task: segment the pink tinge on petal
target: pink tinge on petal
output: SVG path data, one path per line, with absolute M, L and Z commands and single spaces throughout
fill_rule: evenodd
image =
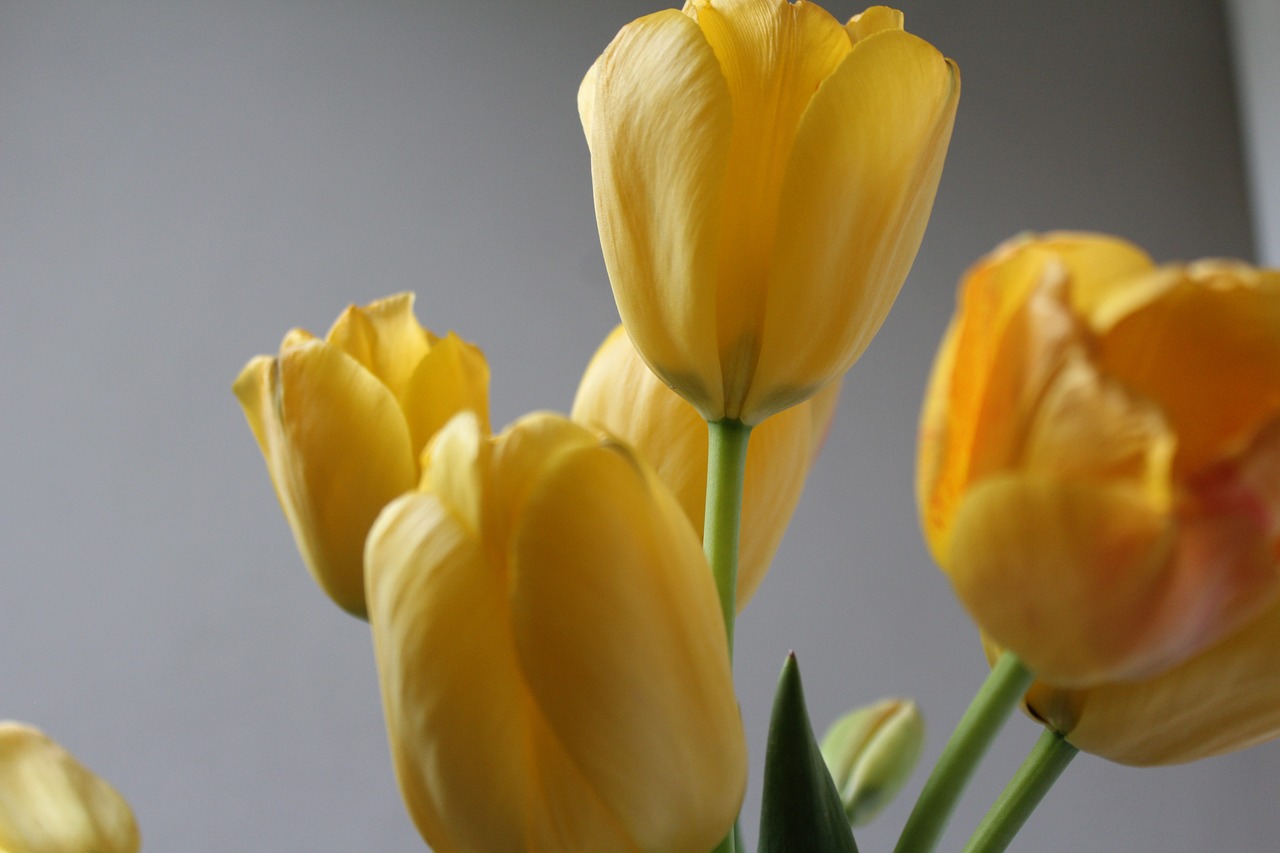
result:
M 1276 600 L 1280 590 L 1280 552 L 1276 536 L 1280 533 L 1280 420 L 1265 427 L 1243 456 L 1215 464 L 1185 482 L 1187 500 L 1178 512 L 1179 534 L 1160 630 L 1168 631 L 1173 641 L 1166 647 L 1167 659 L 1178 659 L 1194 654 L 1239 628 Z

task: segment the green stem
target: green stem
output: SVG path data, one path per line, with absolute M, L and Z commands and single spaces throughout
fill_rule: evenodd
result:
M 737 420 L 726 419 L 708 423 L 708 469 L 704 523 L 704 549 L 716 583 L 731 657 L 733 652 L 739 542 L 743 484 L 750 427 Z
M 730 660 L 733 655 L 737 576 L 742 499 L 747 450 L 751 427 L 731 418 L 708 423 L 708 465 L 703 540 L 705 553 L 715 581 L 727 638 Z M 711 853 L 738 853 L 736 825 Z
M 1062 734 L 1046 729 L 1041 735 L 1023 763 L 983 820 L 965 847 L 963 853 L 1000 853 L 1005 850 L 1029 817 L 1077 753 L 1078 749 L 1067 742 Z
M 1035 677 L 1012 653 L 1005 652 L 991 671 L 953 732 L 919 797 L 895 849 L 895 853 L 929 853 L 935 849 L 960 796 L 981 759 Z

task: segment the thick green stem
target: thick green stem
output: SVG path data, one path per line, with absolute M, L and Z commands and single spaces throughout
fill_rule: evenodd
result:
M 1006 652 L 991 671 L 953 732 L 919 797 L 895 849 L 895 853 L 929 853 L 935 849 L 959 798 L 982 757 L 1035 677 L 1013 654 Z
M 708 467 L 703 539 L 705 552 L 716 583 L 731 657 L 733 652 L 740 525 L 744 476 L 750 427 L 737 420 L 726 419 L 708 423 Z
M 1000 853 L 1006 849 L 1031 814 L 1078 752 L 1077 748 L 1068 743 L 1062 734 L 1046 728 L 1023 763 L 983 820 L 964 848 L 964 853 Z

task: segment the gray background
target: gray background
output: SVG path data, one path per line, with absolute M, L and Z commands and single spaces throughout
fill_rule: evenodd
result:
M 574 102 L 580 75 L 623 23 L 657 7 L 652 0 L 518 2 L 0 1 L 0 715 L 37 722 L 115 784 L 133 801 L 149 851 L 408 851 L 422 848 L 392 782 L 366 626 L 334 609 L 304 572 L 229 384 L 250 355 L 272 351 L 291 324 L 322 332 L 345 304 L 414 288 L 424 324 L 478 341 L 492 362 L 495 425 L 535 408 L 567 409 L 582 366 L 616 317 L 595 238 L 588 167 Z M 745 820 L 754 838 L 766 716 L 776 672 L 788 648 L 799 652 L 817 727 L 851 705 L 893 693 L 918 697 L 930 721 L 929 763 L 985 671 L 974 630 L 920 544 L 911 492 L 914 431 L 922 384 L 961 270 L 999 241 L 1022 229 L 1085 228 L 1125 234 L 1164 259 L 1251 254 L 1253 245 L 1224 11 L 1208 1 L 1011 3 L 917 0 L 906 8 L 908 25 L 959 62 L 965 84 L 947 168 L 919 261 L 880 336 L 849 377 L 836 425 L 768 581 L 740 622 L 737 674 L 754 764 Z M 1273 850 L 1280 833 L 1280 748 L 1274 745 L 1177 769 L 1131 770 L 1082 755 L 1014 846 L 1023 851 Z M 945 843 L 956 850 L 1037 734 L 1036 726 L 1017 716 L 980 774 Z M 864 851 L 888 850 L 924 774 L 861 839 Z M 1258 50 L 1277 41 L 1273 0 L 1236 4 L 1271 30 L 1236 23 Z M 1251 126 L 1276 128 L 1265 81 L 1252 87 Z M 1260 180 L 1269 159 L 1261 142 L 1249 150 Z M 828 7 L 843 19 L 858 9 L 842 1 Z

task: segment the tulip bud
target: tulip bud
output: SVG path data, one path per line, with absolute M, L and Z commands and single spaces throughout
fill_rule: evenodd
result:
M 640 358 L 621 325 L 609 335 L 593 357 L 581 381 L 572 410 L 573 420 L 601 429 L 629 443 L 643 456 L 678 500 L 696 531 L 703 531 L 708 459 L 708 426 L 695 409 L 658 378 Z M 745 471 L 736 607 L 741 612 L 761 583 L 799 501 L 808 474 L 834 417 L 839 388 L 837 381 L 807 401 L 768 418 L 752 431 Z
M 940 176 L 960 90 L 957 67 L 926 42 L 903 31 L 901 14 L 877 6 L 843 25 L 814 3 L 760 0 L 726 3 L 692 0 L 683 9 L 658 12 L 625 26 L 586 75 L 579 92 L 579 110 L 591 155 L 595 205 L 604 258 L 623 322 L 645 362 L 709 421 L 734 418 L 750 425 L 808 398 L 841 376 L 864 351 L 886 316 L 919 248 Z
M 114 788 L 80 764 L 73 756 L 34 727 L 5 720 L 0 723 L 0 849 L 8 853 L 138 853 L 141 837 L 129 805 Z
M 985 634 L 990 653 L 1011 649 L 1042 679 L 1029 691 L 1031 709 L 1077 747 L 1129 764 L 1156 764 L 1192 760 L 1280 736 L 1280 685 L 1274 655 L 1280 636 L 1280 273 L 1220 260 L 1157 268 L 1138 247 L 1104 236 L 1060 234 L 1012 240 L 971 269 L 962 285 L 959 308 L 940 350 L 926 397 L 920 440 L 918 495 L 925 534 L 933 554 Z
M 442 430 L 427 450 L 422 489 L 391 502 L 370 531 L 366 554 L 369 615 L 396 775 L 409 811 L 424 839 L 437 850 L 508 851 L 634 850 L 657 853 L 709 851 L 732 827 L 746 786 L 746 754 L 716 590 L 695 532 L 674 499 L 640 458 L 622 445 L 558 416 L 535 413 L 490 439 L 472 414 L 463 413 Z
M 413 488 L 419 477 L 419 456 L 434 433 L 459 410 L 474 411 L 488 424 L 488 369 L 481 351 L 451 334 L 442 339 L 421 327 L 413 313 L 413 294 L 406 293 L 345 310 L 322 341 L 299 329 L 288 332 L 276 357 L 260 356 L 249 362 L 232 386 L 264 456 L 280 502 L 304 561 L 321 587 L 341 608 L 363 618 L 365 610 L 362 558 L 365 537 L 379 511 L 395 497 Z
M 864 825 L 874 819 L 906 783 L 917 762 L 923 745 L 925 732 L 923 718 L 914 700 L 885 699 L 856 709 L 832 724 L 821 742 L 821 751 L 838 790 L 850 823 L 855 826 Z

